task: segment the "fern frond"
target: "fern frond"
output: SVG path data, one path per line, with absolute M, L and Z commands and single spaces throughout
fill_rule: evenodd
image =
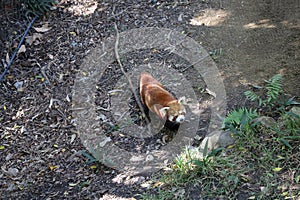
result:
M 282 76 L 280 74 L 276 74 L 278 75 L 274 75 L 271 79 L 264 81 L 268 84 L 266 85 L 267 93 L 267 103 L 270 103 L 276 101 L 278 98 L 279 94 L 283 92 L 282 85 Z
M 261 106 L 263 102 L 263 101 L 260 96 L 252 91 L 248 90 L 249 91 L 244 92 L 245 96 L 249 99 L 251 100 L 249 101 L 255 101 L 257 100 L 259 104 L 259 106 Z
M 258 114 L 256 110 L 248 109 L 244 107 L 243 108 L 237 109 L 232 110 L 230 113 L 228 113 L 227 117 L 224 119 L 222 127 L 224 129 L 225 127 L 225 129 L 231 126 L 236 127 L 240 125 L 241 125 L 242 121 L 244 121 L 248 122 L 252 120 L 253 119 L 258 117 Z

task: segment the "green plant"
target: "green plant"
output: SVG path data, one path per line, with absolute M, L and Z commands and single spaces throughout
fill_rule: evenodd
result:
M 221 48 L 217 49 L 212 50 L 214 51 L 209 52 L 210 55 L 213 60 L 218 63 L 220 60 L 221 56 L 223 56 L 223 49 Z
M 26 14 L 26 16 L 31 15 L 36 16 L 40 16 L 44 14 L 50 10 L 52 6 L 53 6 L 58 3 L 57 2 L 56 0 L 25 0 Z
M 281 121 L 279 125 L 270 128 L 276 135 L 276 137 L 274 137 L 275 140 L 279 142 L 283 145 L 290 149 L 293 149 L 293 145 L 296 141 L 300 141 L 300 116 L 290 111 L 286 111 L 288 112 L 284 112 L 279 119 Z
M 256 93 L 252 91 L 248 90 L 249 91 L 244 92 L 245 96 L 252 101 L 257 101 L 259 105 L 260 106 L 264 105 L 265 106 L 272 106 L 274 103 L 279 101 L 279 98 L 280 94 L 283 94 L 282 81 L 282 77 L 280 74 L 276 74 L 278 75 L 275 75 L 271 78 L 269 80 L 265 80 L 266 84 L 266 86 L 261 86 L 263 87 L 257 86 L 255 87 L 258 89 L 265 89 L 266 91 L 266 97 L 264 98 Z
M 103 123 L 106 127 L 107 131 L 107 133 L 109 133 L 120 130 L 120 129 L 119 125 L 115 125 L 107 122 L 103 122 Z
M 94 164 L 100 164 L 101 162 L 103 163 L 107 163 L 107 165 L 112 166 L 113 166 L 113 164 L 110 160 L 106 159 L 105 158 L 105 152 L 103 152 L 100 148 L 100 146 L 98 146 L 95 148 L 93 148 L 90 144 L 89 146 L 89 152 L 83 151 L 82 150 L 81 154 L 88 159 L 85 164 L 87 165 Z
M 159 189 L 157 194 L 145 193 L 145 194 L 140 196 L 141 199 L 146 200 L 167 200 L 174 199 L 174 192 L 173 192 L 169 190 L 163 190 Z
M 242 108 L 232 110 L 234 111 L 229 112 L 223 122 L 222 129 L 226 130 L 230 130 L 234 132 L 238 131 L 239 130 L 244 130 L 249 126 L 253 119 L 257 118 L 258 116 L 256 109 L 254 111 L 252 108 L 248 109 L 244 107 Z
M 85 164 L 88 165 L 94 163 L 96 163 L 100 161 L 100 159 L 96 158 L 86 151 L 83 151 L 81 152 L 82 156 L 83 156 L 88 159 Z
M 279 94 L 283 93 L 282 84 L 282 76 L 280 74 L 276 74 L 278 75 L 274 75 L 271 79 L 264 81 L 268 84 L 266 85 L 267 93 L 267 103 L 269 104 L 276 101 L 278 98 Z
M 218 155 L 220 154 L 223 149 L 223 148 L 220 147 L 212 150 L 211 152 L 208 152 L 208 139 L 205 144 L 205 146 L 203 150 L 203 157 L 202 159 L 196 158 L 197 159 L 192 159 L 192 163 L 196 166 L 196 171 L 204 175 L 209 172 L 209 171 L 213 169 L 213 158 Z
M 300 105 L 300 103 L 294 100 L 295 97 L 289 98 L 287 101 L 284 96 L 283 99 L 279 101 L 278 100 L 279 105 L 280 106 L 276 109 L 283 112 L 284 114 L 285 112 L 287 107 L 291 106 L 292 105 Z

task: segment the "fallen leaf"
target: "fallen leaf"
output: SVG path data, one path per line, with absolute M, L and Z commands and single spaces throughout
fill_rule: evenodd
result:
M 51 166 L 50 164 L 49 169 L 52 171 L 58 168 L 58 166 Z
M 35 27 L 32 27 L 38 32 L 39 32 L 43 33 L 48 31 L 52 29 L 49 27 L 48 28 L 48 24 L 44 24 L 43 26 L 39 28 Z
M 53 104 L 53 97 L 52 99 L 51 97 L 50 102 L 48 107 L 51 108 Z
M 288 196 L 288 191 L 287 193 L 286 191 L 282 193 L 281 196 Z
M 296 183 L 299 183 L 300 181 L 300 175 L 296 176 L 295 179 Z
M 279 167 L 271 169 L 275 172 L 278 172 L 282 170 L 282 168 Z
M 163 185 L 165 184 L 159 181 L 155 183 L 154 183 L 153 187 L 158 187 Z
M 6 63 L 8 64 L 10 61 L 9 54 L 7 52 L 6 57 Z
M 71 102 L 69 95 L 67 95 L 66 98 L 67 102 Z
M 76 138 L 76 134 L 72 134 L 70 143 L 73 143 Z
M 18 51 L 18 54 L 25 52 L 26 52 L 26 48 L 25 45 L 21 45 L 21 46 Z
M 98 167 L 96 165 L 92 165 L 91 167 L 90 165 L 90 169 L 96 169 Z
M 21 110 L 17 110 L 19 111 L 15 114 L 17 115 L 12 118 L 17 119 L 18 119 L 23 116 L 24 116 L 24 111 L 22 108 Z
M 212 91 L 207 88 L 206 87 L 206 91 L 207 93 L 215 98 L 216 98 L 216 93 Z
M 36 41 L 38 38 L 40 40 L 43 36 L 43 35 L 39 33 L 35 33 L 31 36 L 26 36 L 26 43 L 29 43 L 27 44 L 32 45 L 34 41 Z
M 0 146 L 0 150 L 4 150 L 5 148 L 5 146 Z

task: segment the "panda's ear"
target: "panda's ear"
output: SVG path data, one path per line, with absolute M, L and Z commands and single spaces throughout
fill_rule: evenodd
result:
M 186 98 L 184 95 L 183 97 L 181 97 L 178 99 L 178 103 L 182 105 L 186 105 Z
M 167 114 L 167 110 L 169 110 L 169 107 L 164 107 L 160 109 L 159 110 L 161 117 L 161 118 L 165 119 Z

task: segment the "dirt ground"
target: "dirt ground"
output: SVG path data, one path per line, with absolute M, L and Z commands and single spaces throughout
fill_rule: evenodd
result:
M 121 177 L 116 170 L 92 163 L 88 163 L 89 159 L 81 152 L 87 152 L 76 133 L 76 129 L 73 125 L 71 107 L 72 88 L 76 74 L 84 58 L 104 39 L 115 34 L 113 22 L 117 23 L 120 32 L 141 27 L 160 27 L 172 29 L 182 32 L 200 43 L 211 55 L 216 62 L 225 84 L 229 109 L 246 104 L 243 92 L 251 86 L 258 84 L 278 73 L 283 74 L 285 90 L 290 95 L 300 97 L 299 77 L 300 69 L 300 4 L 298 0 L 281 1 L 261 0 L 240 1 L 236 0 L 224 1 L 174 1 L 145 0 L 136 2 L 129 0 L 112 2 L 107 0 L 101 1 L 63 0 L 57 8 L 35 23 L 34 27 L 43 27 L 45 31 L 29 30 L 29 36 L 35 35 L 36 39 L 25 43 L 26 51 L 19 53 L 0 87 L 0 196 L 7 199 L 128 199 L 142 193 L 148 189 L 140 186 L 142 182 L 148 180 L 149 176 L 135 178 Z M 7 56 L 11 56 L 28 23 L 23 17 L 9 12 L 1 15 L 0 56 L 2 67 L 8 61 Z M 139 57 L 138 52 L 134 57 Z

